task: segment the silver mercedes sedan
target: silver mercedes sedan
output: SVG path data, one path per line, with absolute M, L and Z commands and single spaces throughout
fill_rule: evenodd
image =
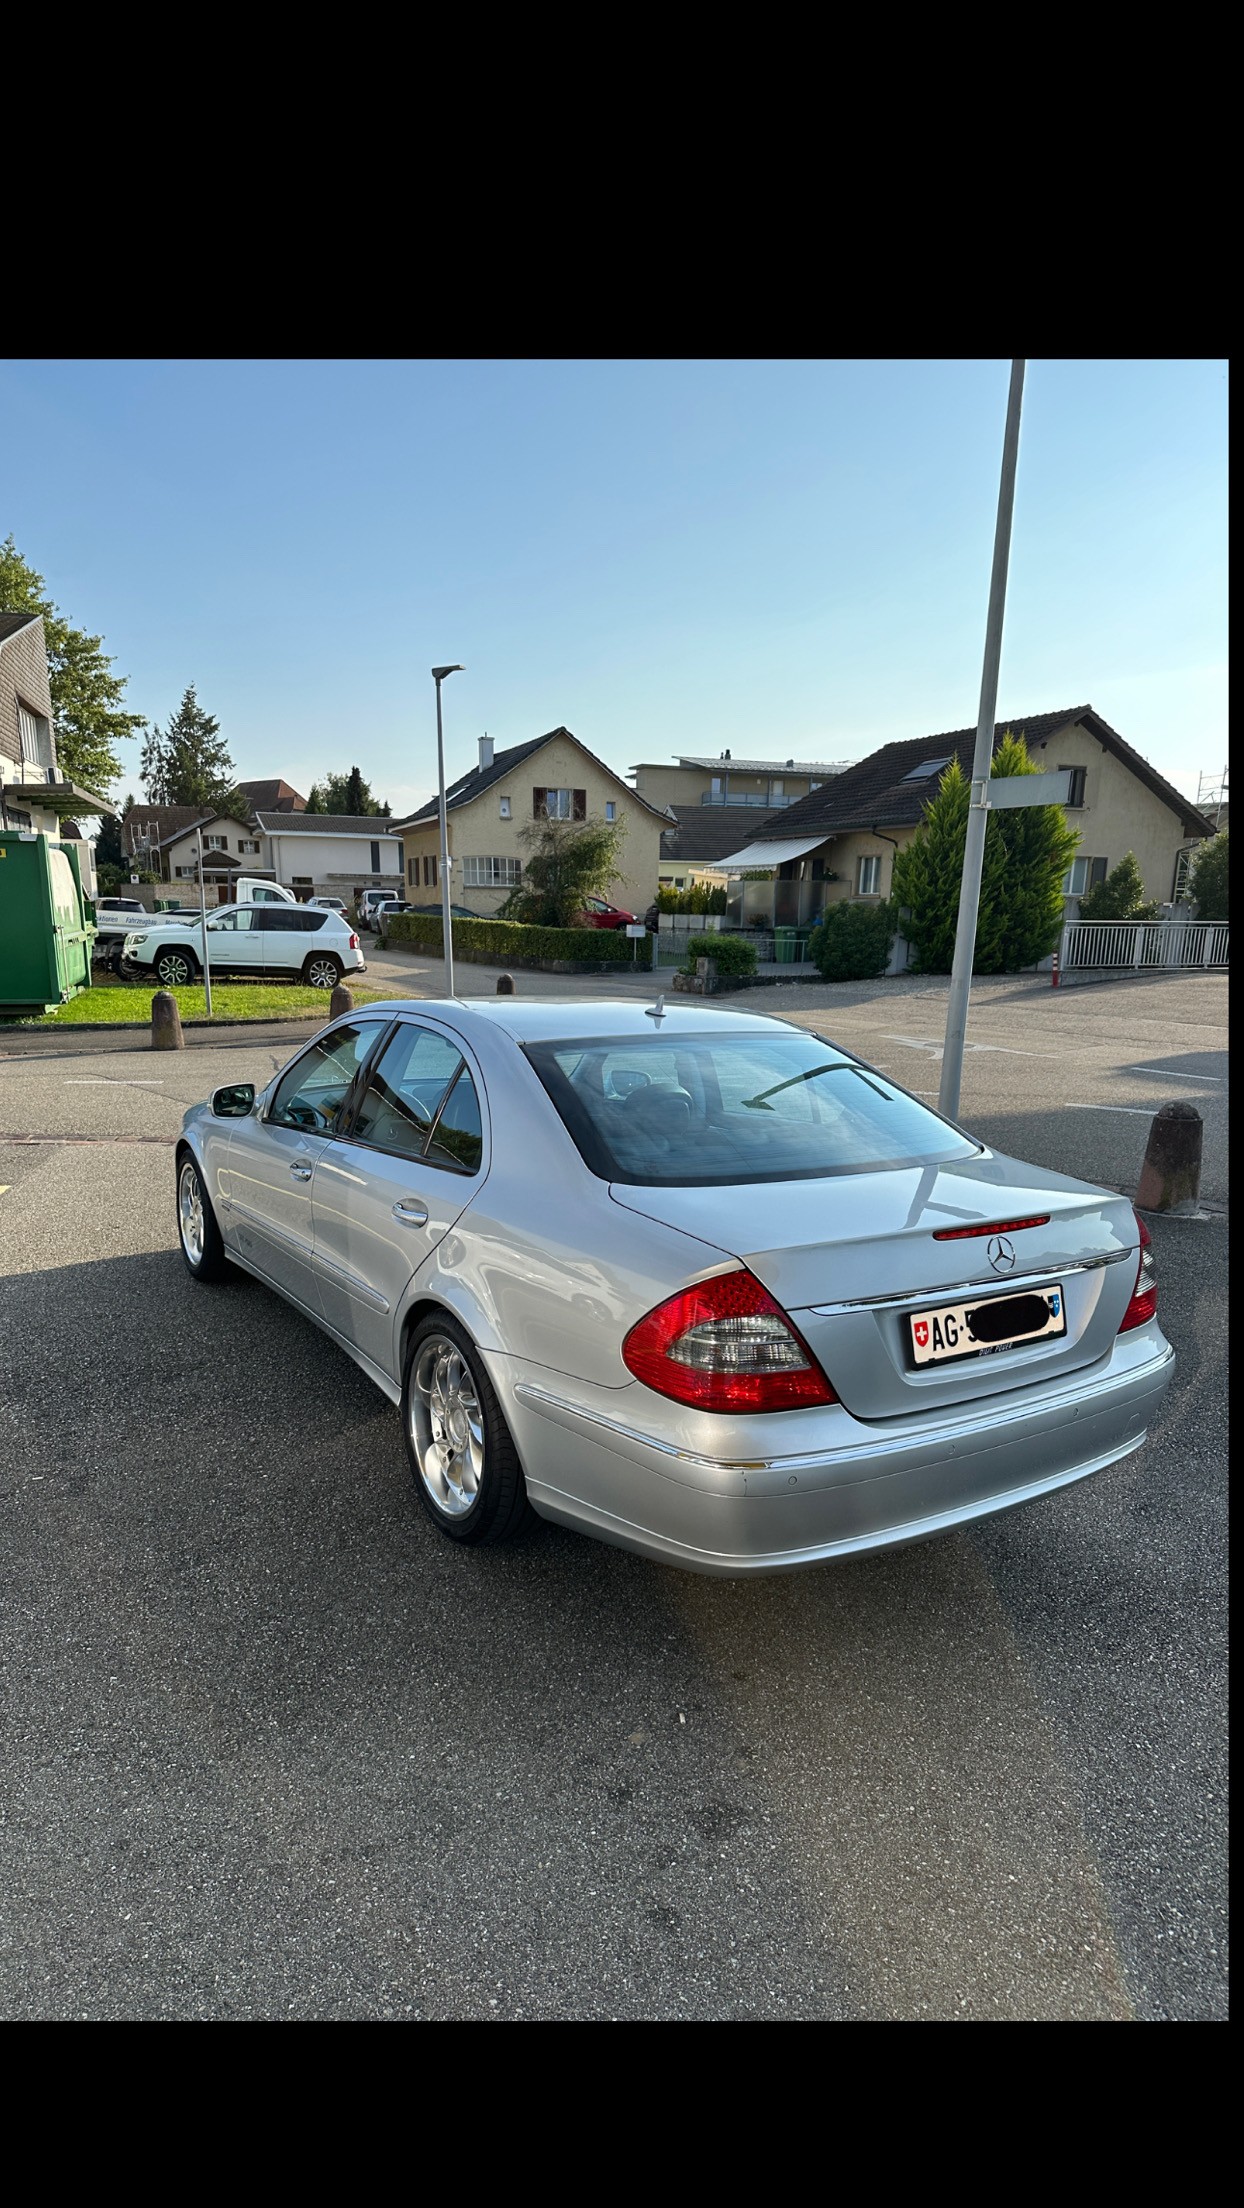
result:
M 1081 1480 L 1140 1446 L 1172 1375 L 1173 1353 L 1159 1329 L 1149 1232 L 1123 1197 L 994 1152 L 833 1041 L 780 1020 L 700 1002 L 497 1000 L 372 1004 L 328 1026 L 258 1094 L 248 1084 L 222 1088 L 186 1114 L 176 1156 L 177 1223 L 186 1266 L 204 1283 L 243 1267 L 310 1316 L 399 1407 L 416 1490 L 434 1525 L 459 1543 L 495 1542 L 516 1533 L 529 1511 L 670 1564 L 727 1576 L 795 1569 L 927 1537 Z

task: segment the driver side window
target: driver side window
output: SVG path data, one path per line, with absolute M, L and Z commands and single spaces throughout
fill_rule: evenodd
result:
M 266 1115 L 269 1124 L 332 1135 L 356 1073 L 380 1031 L 380 1021 L 367 1021 L 340 1028 L 315 1042 L 288 1070 L 277 1086 Z

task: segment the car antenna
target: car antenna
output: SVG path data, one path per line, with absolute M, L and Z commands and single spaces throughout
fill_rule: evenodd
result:
M 645 1008 L 645 1016 L 649 1017 L 658 1022 L 665 1016 L 664 993 L 659 993 L 653 1006 Z

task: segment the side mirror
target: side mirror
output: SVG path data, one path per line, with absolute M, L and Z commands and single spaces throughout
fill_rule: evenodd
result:
M 256 1091 L 253 1083 L 241 1083 L 219 1087 L 213 1092 L 210 1100 L 213 1114 L 221 1117 L 248 1116 L 254 1105 Z

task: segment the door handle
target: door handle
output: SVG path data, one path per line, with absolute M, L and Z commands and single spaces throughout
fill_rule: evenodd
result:
M 299 1163 L 293 1163 L 290 1167 L 290 1172 L 292 1176 L 300 1180 L 311 1180 L 314 1168 L 311 1166 Z
M 416 1227 L 426 1225 L 428 1218 L 428 1206 L 418 1199 L 398 1202 L 392 1206 L 393 1215 L 400 1223 Z

